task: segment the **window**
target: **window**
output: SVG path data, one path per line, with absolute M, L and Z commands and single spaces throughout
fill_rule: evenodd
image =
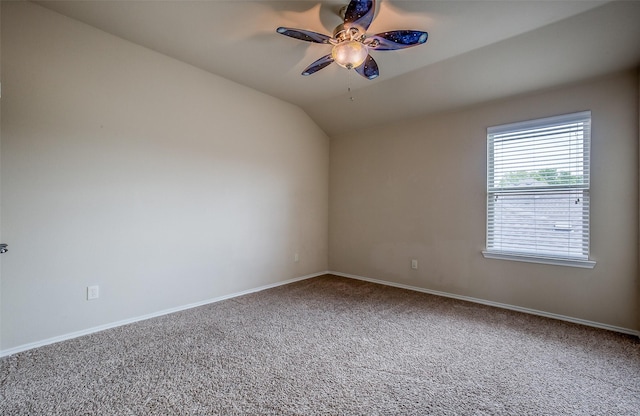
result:
M 488 162 L 487 187 L 487 233 L 485 257 L 593 268 L 596 262 L 589 261 L 590 137 L 591 112 L 578 113 L 491 127 L 487 129 Z

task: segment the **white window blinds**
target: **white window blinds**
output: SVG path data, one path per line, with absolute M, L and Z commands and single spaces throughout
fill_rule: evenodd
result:
M 488 156 L 487 195 L 487 252 L 545 258 L 587 260 L 589 256 L 589 210 L 590 136 L 591 112 L 578 113 L 492 127 L 487 130 Z

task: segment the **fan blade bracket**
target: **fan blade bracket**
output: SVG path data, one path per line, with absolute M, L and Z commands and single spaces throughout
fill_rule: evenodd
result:
M 302 29 L 289 28 L 285 27 L 278 27 L 276 30 L 277 33 L 296 39 L 309 42 L 315 43 L 328 44 L 331 37 L 326 35 L 311 31 Z
M 427 32 L 412 30 L 398 30 L 394 31 L 385 32 L 370 36 L 366 40 L 365 44 L 371 49 L 379 51 L 390 50 L 397 50 L 419 45 L 426 43 L 428 36 Z

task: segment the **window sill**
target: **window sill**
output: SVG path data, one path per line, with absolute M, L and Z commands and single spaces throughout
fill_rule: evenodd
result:
M 483 249 L 482 254 L 484 258 L 516 261 L 533 263 L 574 267 L 592 269 L 596 266 L 596 261 L 586 260 L 581 260 L 563 259 L 543 257 L 538 257 L 522 255 L 491 252 L 484 250 Z

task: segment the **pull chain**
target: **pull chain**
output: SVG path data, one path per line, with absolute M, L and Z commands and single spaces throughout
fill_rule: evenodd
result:
M 355 99 L 352 93 L 351 86 L 351 79 L 352 75 L 351 74 L 352 70 L 348 70 L 348 77 L 347 88 L 349 95 L 349 99 L 351 102 L 355 101 Z

